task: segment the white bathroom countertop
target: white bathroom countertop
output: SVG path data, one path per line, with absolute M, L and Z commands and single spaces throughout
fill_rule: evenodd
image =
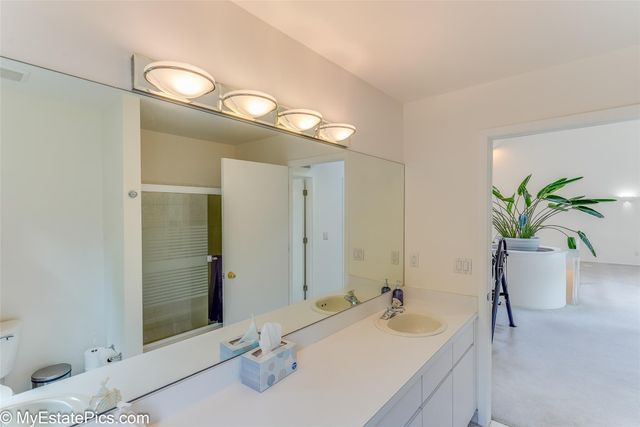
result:
M 102 381 L 109 377 L 109 386 L 118 388 L 121 392 L 124 400 L 129 401 L 199 371 L 220 363 L 220 342 L 241 336 L 247 329 L 251 320 L 248 319 L 217 329 L 141 354 L 126 358 L 122 361 L 88 371 L 54 383 L 14 395 L 0 400 L 0 408 L 38 399 L 68 395 L 76 395 L 87 400 L 99 391 Z M 317 300 L 335 294 L 331 294 L 287 306 L 255 317 L 258 328 L 266 322 L 277 322 L 282 325 L 284 333 L 290 333 L 327 318 L 330 314 L 314 310 L 312 306 Z M 367 301 L 378 296 L 379 285 L 364 284 L 365 279 L 359 279 L 364 283 L 353 284 L 347 289 L 355 289 L 357 295 L 363 301 Z M 342 292 L 336 291 L 335 295 L 342 295 Z
M 465 325 L 475 319 L 477 310 L 475 299 L 462 296 L 458 302 L 451 296 L 434 297 L 432 293 L 426 302 L 414 297 L 408 298 L 407 311 L 422 311 L 442 317 L 448 324 L 447 330 L 438 335 L 420 338 L 391 335 L 378 329 L 374 324 L 380 313 L 369 316 L 303 349 L 298 352 L 298 371 L 260 394 L 238 382 L 177 411 L 152 425 L 161 427 L 206 426 L 214 425 L 227 426 L 275 427 L 296 426 L 361 426 L 368 422 L 425 364 L 441 348 Z

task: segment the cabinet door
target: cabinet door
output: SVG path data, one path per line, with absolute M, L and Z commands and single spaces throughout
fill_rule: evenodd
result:
M 452 417 L 453 407 L 452 409 L 453 386 L 453 381 L 450 373 L 432 395 L 423 408 L 422 413 L 423 427 L 451 427 L 453 422 Z
M 409 389 L 380 420 L 379 422 L 372 424 L 378 427 L 395 427 L 408 425 L 416 411 L 420 408 L 421 402 L 421 383 L 419 378 Z
M 416 413 L 414 417 L 406 426 L 407 427 L 422 427 L 423 425 L 422 410 L 421 410 Z
M 475 345 L 469 349 L 469 350 L 462 358 L 453 370 L 453 427 L 467 427 L 474 414 L 476 407 L 475 374 Z

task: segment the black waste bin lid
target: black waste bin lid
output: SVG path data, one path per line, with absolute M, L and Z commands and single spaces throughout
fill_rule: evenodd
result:
M 33 373 L 31 377 L 32 382 L 37 383 L 44 383 L 54 381 L 70 374 L 71 370 L 71 365 L 67 363 L 61 363 L 42 368 Z

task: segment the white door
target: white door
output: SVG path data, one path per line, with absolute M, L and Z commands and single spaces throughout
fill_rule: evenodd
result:
M 289 178 L 288 167 L 276 165 L 231 159 L 222 159 L 222 245 L 224 277 L 223 300 L 223 320 L 226 325 L 249 318 L 253 314 L 258 315 L 281 307 L 289 303 L 289 201 L 288 184 Z

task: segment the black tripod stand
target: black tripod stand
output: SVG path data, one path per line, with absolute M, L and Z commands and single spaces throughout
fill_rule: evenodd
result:
M 506 241 L 500 238 L 495 254 L 493 255 L 492 270 L 494 281 L 494 288 L 492 292 L 492 341 L 494 335 L 495 329 L 498 306 L 500 304 L 500 296 L 504 297 L 508 315 L 510 327 L 516 327 L 513 318 L 507 284 L 506 273 L 507 257 L 508 257 Z

